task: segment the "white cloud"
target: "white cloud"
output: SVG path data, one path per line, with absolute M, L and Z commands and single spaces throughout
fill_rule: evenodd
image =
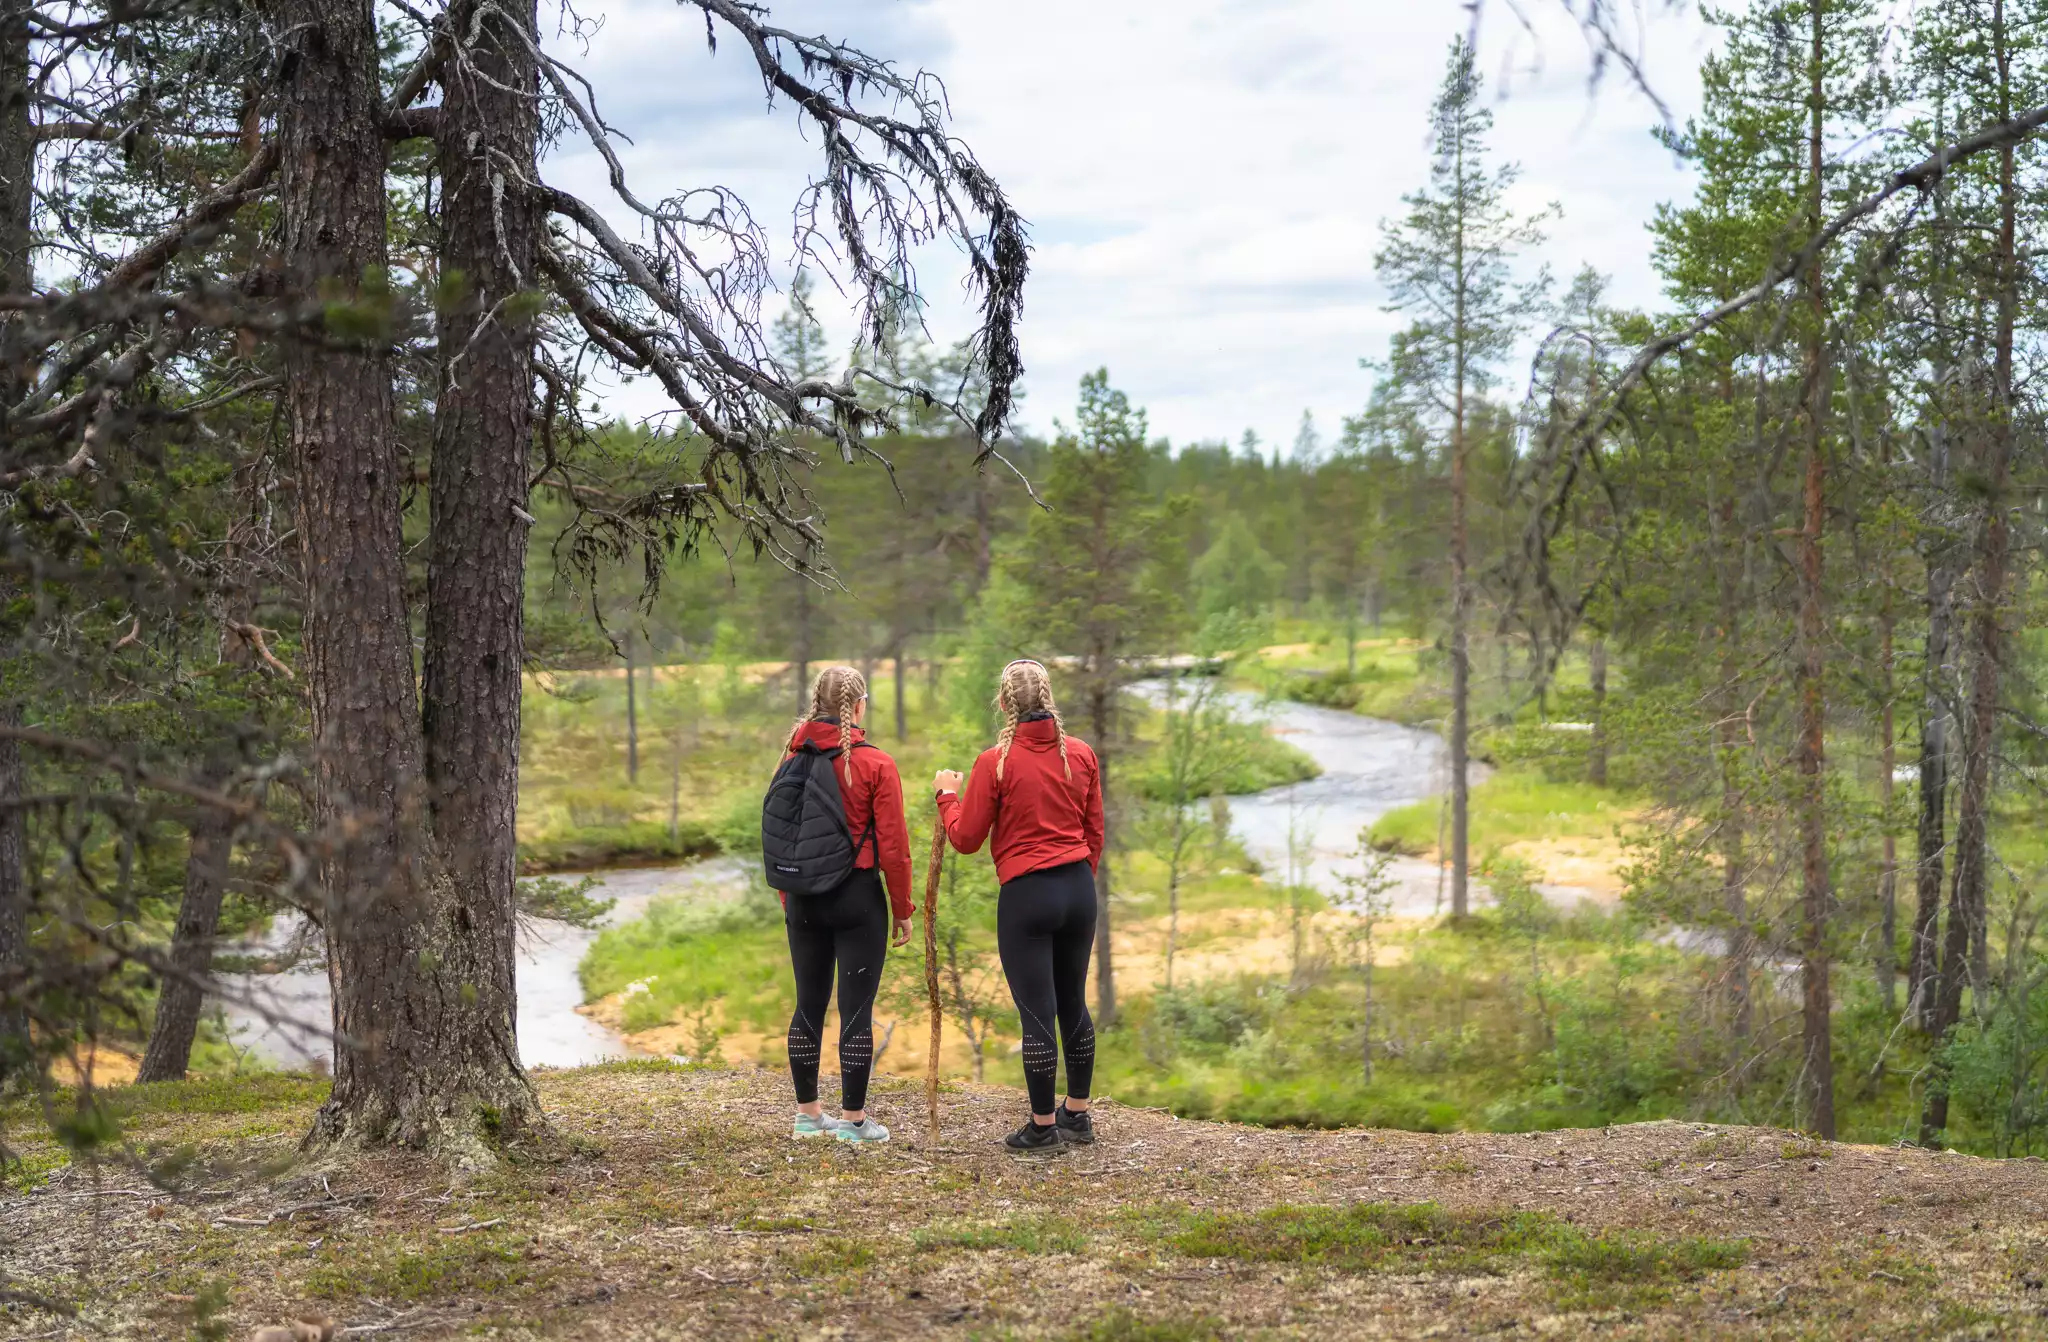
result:
M 1067 409 L 1080 374 L 1101 364 L 1175 441 L 1236 436 L 1248 425 L 1269 441 L 1289 442 L 1304 407 L 1330 432 L 1370 390 L 1358 357 L 1379 354 L 1400 318 L 1384 312 L 1371 269 L 1380 225 L 1427 176 L 1426 108 L 1440 81 L 1448 43 L 1469 21 L 1463 0 L 1041 0 L 1021 5 L 972 0 L 781 0 L 772 17 L 785 28 L 829 34 L 945 79 L 960 133 L 1032 222 L 1036 250 L 1022 333 L 1027 375 L 1026 423 L 1042 431 Z M 1556 200 L 1566 212 L 1542 258 L 1564 275 L 1589 262 L 1614 276 L 1616 302 L 1649 305 L 1657 296 L 1644 226 L 1656 204 L 1686 192 L 1685 174 L 1649 136 L 1654 109 L 1616 75 L 1589 94 L 1585 48 L 1560 6 L 1523 5 L 1540 19 L 1530 35 L 1496 4 L 1481 38 L 1481 64 L 1497 90 L 1495 150 L 1524 165 L 1519 198 L 1534 208 Z M 768 112 L 748 55 L 729 39 L 711 57 L 700 18 L 662 0 L 614 0 L 587 51 L 557 42 L 596 82 L 608 117 L 637 141 L 622 157 L 648 196 L 717 182 L 741 191 L 786 255 L 790 209 L 820 156 L 785 103 Z M 1688 11 L 1650 20 L 1646 50 L 1652 84 L 1681 117 L 1695 104 L 1704 30 Z M 922 261 L 934 335 L 948 341 L 971 328 L 955 258 L 935 247 Z M 602 163 L 568 141 L 548 169 L 562 184 L 594 198 L 603 191 Z M 614 399 L 623 411 L 653 409 L 652 393 L 628 388 Z M 851 338 L 845 316 L 826 310 L 835 343 Z

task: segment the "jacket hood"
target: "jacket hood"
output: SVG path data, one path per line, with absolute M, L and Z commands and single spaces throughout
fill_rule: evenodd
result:
M 1036 750 L 1047 750 L 1055 747 L 1059 736 L 1059 726 L 1051 717 L 1036 720 L 1020 722 L 1013 738 L 1014 743 L 1024 745 Z
M 840 743 L 840 726 L 836 720 L 808 720 L 799 725 L 791 746 L 809 744 L 820 750 L 833 750 L 838 748 Z M 866 737 L 865 729 L 855 725 L 851 732 L 851 740 L 855 743 L 863 742 Z

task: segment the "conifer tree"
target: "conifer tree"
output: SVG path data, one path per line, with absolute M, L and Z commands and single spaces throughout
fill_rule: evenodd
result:
M 1098 1009 L 1104 1021 L 1115 1019 L 1116 997 L 1112 949 L 1114 845 L 1121 823 L 1118 764 L 1122 738 L 1120 695 L 1131 677 L 1128 658 L 1164 651 L 1184 615 L 1166 510 L 1148 486 L 1152 454 L 1146 439 L 1146 414 L 1110 384 L 1106 368 L 1083 376 L 1074 424 L 1050 447 L 1042 467 L 1038 491 L 1047 507 L 1033 515 L 1019 543 L 1004 559 L 1001 572 L 1023 595 L 1029 624 L 1015 631 L 1026 643 L 1025 655 L 1064 654 L 1074 658 L 1073 670 L 1055 678 L 1063 701 L 1098 755 L 1111 846 L 1097 872 L 1098 910 L 1096 957 Z
M 1506 195 L 1520 173 L 1516 165 L 1489 166 L 1485 146 L 1493 115 L 1483 104 L 1473 49 L 1462 38 L 1452 44 L 1443 83 L 1430 114 L 1435 153 L 1429 186 L 1405 198 L 1408 215 L 1386 226 L 1386 239 L 1374 262 L 1393 309 L 1412 321 L 1395 339 L 1386 374 L 1445 437 L 1443 452 L 1449 463 L 1451 590 L 1447 640 L 1452 673 L 1450 858 L 1452 913 L 1461 919 L 1469 910 L 1470 628 L 1473 612 L 1469 478 L 1476 412 L 1540 296 L 1543 281 L 1519 286 L 1512 266 L 1517 255 L 1541 242 L 1543 216 L 1522 218 L 1509 206 Z

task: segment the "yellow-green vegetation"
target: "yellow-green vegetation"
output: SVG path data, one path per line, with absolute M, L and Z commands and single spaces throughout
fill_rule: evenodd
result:
M 1275 643 L 1239 672 L 1249 686 L 1293 700 L 1413 724 L 1435 721 L 1448 712 L 1448 679 L 1440 654 L 1419 639 L 1394 637 L 1360 638 L 1351 658 L 1342 639 L 1332 639 L 1327 628 L 1304 627 L 1278 634 L 1297 633 L 1304 641 Z
M 1664 1123 L 1526 1136 L 1235 1129 L 1103 1102 L 1097 1145 L 1035 1160 L 1008 1156 L 997 1143 L 1021 1112 L 1021 1097 L 1001 1087 L 948 1087 L 936 1141 L 925 1133 L 920 1086 L 884 1078 L 873 1102 L 898 1139 L 877 1148 L 789 1141 L 784 1076 L 643 1062 L 537 1075 L 553 1133 L 512 1143 L 493 1168 L 462 1173 L 412 1155 L 299 1157 L 296 1145 L 325 1089 L 317 1079 L 285 1078 L 230 1106 L 210 1087 L 155 1086 L 119 1099 L 118 1139 L 76 1162 L 25 1103 L 0 1110 L 13 1149 L 52 1170 L 35 1191 L 0 1191 L 0 1334 L 57 1338 L 237 1337 L 297 1315 L 323 1316 L 373 1337 L 644 1340 L 682 1336 L 1039 1339 L 1336 1338 L 1443 1335 L 1890 1337 L 2047 1335 L 2034 1287 L 2048 1239 L 2048 1167 L 1924 1152 L 1817 1144 L 1831 1159 L 1780 1160 L 1796 1133 Z M 130 1152 L 186 1151 L 177 1172 L 131 1166 Z
M 1098 1035 L 1097 1088 L 1131 1103 L 1163 1107 L 1185 1116 L 1294 1127 L 1383 1126 L 1426 1132 L 1477 1130 L 1512 1132 L 1689 1117 L 1736 1123 L 1782 1112 L 1784 1066 L 1764 1065 L 1701 1027 L 1712 1006 L 1699 987 L 1715 962 L 1650 938 L 1626 914 L 1560 913 L 1531 897 L 1503 909 L 1485 909 L 1463 922 L 1382 927 L 1369 1015 L 1357 945 L 1326 921 L 1299 971 L 1227 974 L 1128 997 L 1118 1027 Z M 1886 1057 L 1838 1101 L 1841 1132 L 1856 1141 L 1895 1142 L 1916 1135 L 1921 1095 L 1917 1079 L 1931 1052 L 1923 1037 L 1904 1037 L 1869 985 L 1850 981 L 1837 1014 L 1837 1035 L 1846 1057 Z M 1996 1105 L 1974 1098 L 1958 1105 L 1947 1140 L 1960 1150 L 2005 1153 Z M 1729 1081 L 1738 1064 L 1754 1069 L 1739 1085 Z
M 757 890 L 741 903 L 707 906 L 670 900 L 656 901 L 643 918 L 605 931 L 579 967 L 586 1000 L 625 992 L 620 1004 L 622 1029 L 632 1032 L 667 1024 L 709 1004 L 717 1004 L 719 1030 L 749 1025 L 774 1034 L 786 1023 L 794 1001 L 784 935 L 772 895 Z
M 726 851 L 750 852 L 757 843 L 760 798 L 795 715 L 795 696 L 784 664 L 731 663 L 638 667 L 634 709 L 638 746 L 638 779 L 631 774 L 624 670 L 543 673 L 528 677 L 522 734 L 520 833 L 522 864 L 529 872 L 668 862 Z M 897 730 L 895 671 L 886 659 L 872 669 L 867 727 L 874 742 L 897 759 L 914 820 L 920 819 L 929 778 L 940 767 L 966 768 L 995 731 L 964 729 L 952 719 L 943 686 L 934 696 L 930 677 L 912 662 L 905 681 L 904 732 Z M 1247 726 L 1250 747 L 1226 784 L 1227 793 L 1251 792 L 1313 776 L 1314 766 L 1299 750 Z M 1141 715 L 1135 726 L 1135 780 L 1141 788 L 1159 729 L 1156 715 Z
M 1581 782 L 1553 781 L 1534 768 L 1515 766 L 1497 771 L 1473 788 L 1470 795 L 1470 842 L 1475 864 L 1483 865 L 1489 856 L 1512 855 L 1517 845 L 1588 839 L 1610 846 L 1618 859 L 1622 853 L 1617 831 L 1625 831 L 1636 810 L 1629 800 L 1610 789 Z M 1432 800 L 1392 810 L 1373 824 L 1372 841 L 1376 847 L 1412 855 L 1436 853 L 1442 820 L 1442 802 Z
M 1348 1206 L 1284 1205 L 1257 1212 L 1209 1212 L 1186 1215 L 1166 1241 L 1189 1256 L 1322 1265 L 1353 1272 L 1456 1273 L 1496 1276 L 1527 1264 L 1549 1279 L 1554 1297 L 1587 1308 L 1649 1308 L 1667 1297 L 1673 1285 L 1741 1267 L 1750 1254 L 1747 1240 L 1693 1235 L 1670 1236 L 1625 1229 L 1590 1233 L 1547 1212 L 1478 1207 L 1452 1210 L 1439 1204 L 1354 1203 Z

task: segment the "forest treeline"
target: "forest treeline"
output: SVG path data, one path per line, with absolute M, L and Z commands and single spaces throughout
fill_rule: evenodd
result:
M 1834 1133 L 1838 1005 L 1868 982 L 1912 1048 L 1924 1141 L 1942 1140 L 1952 1077 L 1966 1070 L 2031 1115 L 2048 1069 L 2048 959 L 2035 936 L 2036 599 L 2041 425 L 2035 375 L 2047 57 L 2039 17 L 1996 0 L 1939 0 L 1899 27 L 1871 0 L 1762 4 L 1721 15 L 1699 115 L 1663 133 L 1700 185 L 1648 223 L 1664 307 L 1619 311 L 1552 212 L 1519 213 L 1515 168 L 1490 156 L 1491 99 L 1461 41 L 1429 110 L 1433 168 L 1381 230 L 1376 276 L 1406 325 L 1368 364 L 1357 414 L 1284 444 L 1160 443 L 1107 371 L 1089 376 L 1038 441 L 1009 434 L 1029 236 L 1015 206 L 947 126 L 937 83 L 722 0 L 687 0 L 820 147 L 823 167 L 798 209 L 794 251 L 856 296 L 858 343 L 836 358 L 802 302 L 766 323 L 772 242 L 730 192 L 630 181 L 582 76 L 543 47 L 533 4 L 384 13 L 366 1 L 112 9 L 6 0 L 0 10 L 0 394 L 6 617 L 0 743 L 0 1049 L 25 1084 L 96 1038 L 148 1038 L 145 1077 L 184 1072 L 220 917 L 297 907 L 325 930 L 340 1048 L 315 1140 L 464 1150 L 546 1129 L 512 1039 L 518 750 L 524 669 L 649 659 L 817 662 L 834 657 L 920 667 L 971 707 L 987 666 L 1019 651 L 1059 656 L 1068 722 L 1099 745 L 1113 808 L 1134 658 L 1255 646 L 1266 629 L 1317 621 L 1347 656 L 1295 692 L 1343 703 L 1369 632 L 1419 638 L 1446 678 L 1451 912 L 1474 911 L 1466 760 L 1497 730 L 1557 712 L 1591 727 L 1571 767 L 1645 799 L 1659 838 L 1629 871 L 1634 910 L 1699 938 L 1699 1013 L 1731 1089 L 1785 1087 L 1812 1130 Z M 911 254 L 939 238 L 965 255 L 979 326 L 960 350 L 926 348 Z M 592 389 L 599 375 L 655 382 L 673 413 L 652 427 L 607 424 Z M 549 150 L 575 140 L 611 162 L 603 208 L 548 184 Z M 1113 1019 L 1112 913 L 1102 919 L 1097 990 Z M 1890 1048 L 1855 1066 L 1875 1086 Z

